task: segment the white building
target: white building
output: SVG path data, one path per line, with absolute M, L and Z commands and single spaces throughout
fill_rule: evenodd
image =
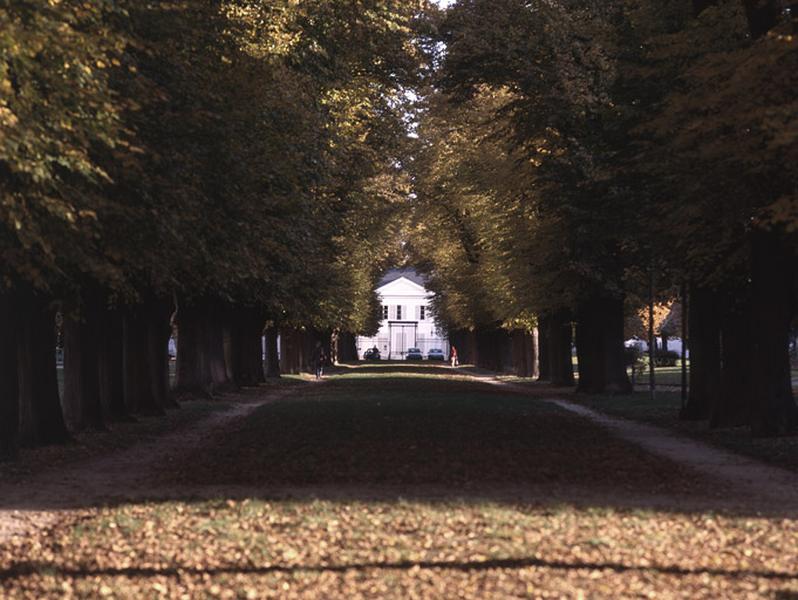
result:
M 367 349 L 377 346 L 383 359 L 403 360 L 409 348 L 420 348 L 425 358 L 429 349 L 441 349 L 446 357 L 449 350 L 448 339 L 442 334 L 431 310 L 430 303 L 433 293 L 426 289 L 424 279 L 412 269 L 395 269 L 388 272 L 380 282 L 376 290 L 382 301 L 383 318 L 378 334 L 373 337 L 359 337 L 357 341 L 360 358 Z

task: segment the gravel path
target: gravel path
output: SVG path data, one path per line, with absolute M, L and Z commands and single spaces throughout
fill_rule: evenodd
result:
M 689 467 L 710 477 L 727 481 L 750 494 L 775 502 L 782 506 L 794 506 L 798 513 L 798 475 L 784 469 L 763 464 L 759 461 L 734 453 L 709 446 L 682 436 L 676 435 L 657 427 L 606 415 L 575 403 L 564 400 L 550 400 L 553 404 L 600 425 L 619 437 L 635 444 L 652 453 Z
M 752 458 L 704 444 L 658 427 L 604 414 L 569 400 L 540 397 L 544 401 L 599 425 L 621 439 L 628 441 L 655 455 L 660 456 L 701 473 L 709 478 L 724 482 L 740 492 L 751 502 L 758 502 L 778 506 L 779 510 L 792 509 L 798 514 L 798 475 L 787 470 L 765 464 Z M 501 381 L 492 377 L 472 376 L 477 380 L 517 392 L 530 393 L 529 387 Z

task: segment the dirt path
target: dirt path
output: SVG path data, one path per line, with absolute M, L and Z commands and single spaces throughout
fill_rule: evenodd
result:
M 222 400 L 229 408 L 223 412 L 215 413 L 192 425 L 164 435 L 151 442 L 138 444 L 128 449 L 105 456 L 82 461 L 62 469 L 49 469 L 24 482 L 0 484 L 0 543 L 15 535 L 23 534 L 53 524 L 62 511 L 89 505 L 112 504 L 137 498 L 173 495 L 177 490 L 152 474 L 163 471 L 165 465 L 174 465 L 179 468 L 186 454 L 199 446 L 210 437 L 229 428 L 234 422 L 245 418 L 261 406 L 284 397 L 295 391 L 288 387 L 275 390 L 266 390 L 256 395 L 229 394 Z
M 542 401 L 548 402 L 604 428 L 621 439 L 631 442 L 649 452 L 690 468 L 710 478 L 728 483 L 749 498 L 774 504 L 782 509 L 792 507 L 798 514 L 798 474 L 728 451 L 713 447 L 657 427 L 607 415 L 567 400 L 541 397 Z M 470 375 L 476 380 L 503 387 L 517 392 L 530 393 L 529 387 L 506 382 L 490 377 Z
M 793 505 L 798 512 L 798 476 L 789 471 L 764 464 L 759 461 L 734 453 L 709 446 L 682 436 L 675 435 L 657 427 L 608 416 L 575 403 L 563 400 L 551 400 L 554 404 L 604 427 L 623 439 L 630 441 L 650 452 L 687 466 L 712 478 L 725 480 L 753 495 L 768 499 L 785 506 Z

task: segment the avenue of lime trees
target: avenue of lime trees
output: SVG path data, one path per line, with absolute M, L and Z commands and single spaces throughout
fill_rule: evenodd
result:
M 14 455 L 20 446 L 61 442 L 72 432 L 136 414 L 160 414 L 181 396 L 259 383 L 265 376 L 302 368 L 316 339 L 331 343 L 341 359 L 354 358 L 353 335 L 373 332 L 380 316 L 374 285 L 385 266 L 407 260 L 428 275 L 440 317 L 465 354 L 484 362 L 508 351 L 529 370 L 530 331 L 539 329 L 541 376 L 570 386 L 570 339 L 575 325 L 580 389 L 589 393 L 629 390 L 622 347 L 624 315 L 642 306 L 650 293 L 663 300 L 688 289 L 691 354 L 691 394 L 685 417 L 711 418 L 714 425 L 748 424 L 760 436 L 785 432 L 797 426 L 786 343 L 795 312 L 798 163 L 798 56 L 793 13 L 781 2 L 652 0 L 527 2 L 519 0 L 460 0 L 444 11 L 423 0 L 219 0 L 204 2 L 0 1 L 0 437 L 0 455 Z M 175 331 L 179 338 L 175 388 L 169 388 L 167 341 Z M 58 392 L 54 348 L 62 341 L 66 357 L 63 395 Z M 276 363 L 277 331 L 282 332 L 282 365 Z M 268 364 L 262 365 L 261 337 L 266 331 Z

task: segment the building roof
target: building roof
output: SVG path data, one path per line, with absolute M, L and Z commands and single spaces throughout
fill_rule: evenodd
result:
M 377 287 L 380 288 L 390 283 L 403 277 L 420 286 L 426 288 L 426 279 L 412 268 L 403 268 L 401 269 L 391 269 L 381 279 Z

